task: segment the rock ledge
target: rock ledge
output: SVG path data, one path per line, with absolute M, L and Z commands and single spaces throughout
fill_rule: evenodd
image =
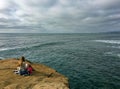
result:
M 40 64 L 35 64 L 33 63 L 31 64 L 32 66 L 35 70 L 31 76 L 22 76 L 15 74 L 14 74 L 13 70 L 16 69 L 16 65 L 18 61 L 19 60 L 14 59 L 16 58 L 10 58 L 12 59 L 0 60 L 0 89 L 69 89 L 68 78 L 52 69 L 44 65 Z

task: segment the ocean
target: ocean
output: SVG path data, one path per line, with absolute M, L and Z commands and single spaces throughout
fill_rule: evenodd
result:
M 37 63 L 41 63 L 46 65 L 56 70 L 60 73 L 68 77 L 70 85 L 70 89 L 120 89 L 120 33 L 89 33 L 59 34 L 42 34 L 36 33 L 37 34 L 28 33 L 30 34 L 24 33 L 7 33 L 5 34 L 1 33 L 0 36 L 0 59 L 11 58 L 18 58 L 22 56 L 25 56 L 25 58 L 33 62 Z

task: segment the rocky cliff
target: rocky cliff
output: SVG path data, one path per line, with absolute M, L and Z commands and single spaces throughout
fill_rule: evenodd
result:
M 55 70 L 48 67 L 44 65 L 40 64 L 31 63 L 31 64 L 35 71 L 32 72 L 34 73 L 30 76 L 23 76 L 15 74 L 15 73 L 12 71 L 16 69 L 16 65 L 18 61 L 18 60 L 14 58 L 10 58 L 12 59 L 0 60 L 0 89 L 69 89 L 68 78 L 67 78 L 64 76 L 55 71 Z

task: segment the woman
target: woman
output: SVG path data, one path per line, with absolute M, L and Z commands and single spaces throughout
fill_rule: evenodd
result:
M 27 71 L 28 63 L 25 62 L 25 58 L 26 57 L 22 56 L 19 61 L 18 64 L 19 62 L 20 68 L 20 75 L 27 75 L 29 73 Z
M 24 75 L 31 75 L 33 70 L 32 66 L 25 61 L 25 57 L 23 56 L 19 59 L 18 63 L 17 70 L 13 71 L 17 74 Z

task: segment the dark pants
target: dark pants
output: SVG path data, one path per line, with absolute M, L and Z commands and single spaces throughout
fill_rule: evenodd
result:
M 26 70 L 20 70 L 20 75 L 28 75 L 28 71 Z

